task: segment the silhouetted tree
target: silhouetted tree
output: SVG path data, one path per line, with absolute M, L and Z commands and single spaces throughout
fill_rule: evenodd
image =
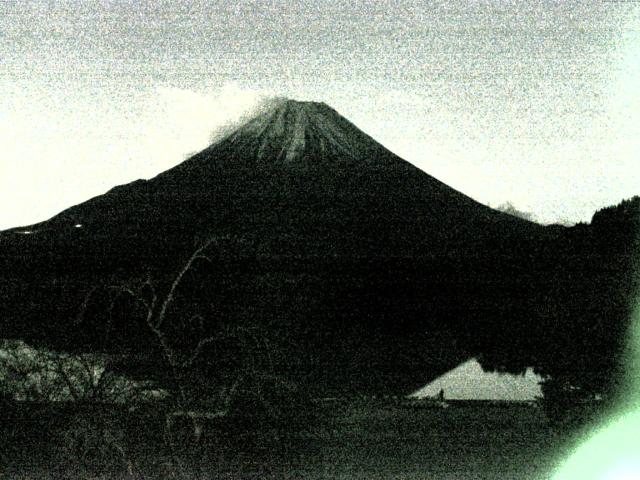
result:
M 548 337 L 537 353 L 532 353 L 537 371 L 545 376 L 543 391 L 553 417 L 568 414 L 573 406 L 601 397 L 614 400 L 629 373 L 623 353 L 628 346 L 634 302 L 640 285 L 637 259 L 640 258 L 640 197 L 636 197 L 596 212 L 590 225 L 578 225 L 566 231 L 566 250 L 557 254 L 557 291 L 546 296 L 546 304 L 538 306 L 544 313 L 540 316 L 549 332 Z

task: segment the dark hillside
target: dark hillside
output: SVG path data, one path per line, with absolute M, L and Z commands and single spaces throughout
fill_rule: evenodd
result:
M 158 360 L 158 351 L 138 305 L 121 297 L 115 304 L 103 287 L 150 280 L 158 292 L 167 292 L 176 273 L 202 242 L 212 241 L 206 252 L 210 262 L 197 262 L 184 280 L 165 328 L 177 345 L 185 348 L 224 329 L 241 327 L 258 333 L 278 373 L 326 389 L 386 391 L 391 388 L 403 391 L 417 387 L 471 355 L 483 354 L 487 367 L 516 370 L 556 356 L 556 346 L 540 349 L 550 334 L 566 338 L 580 303 L 609 280 L 606 270 L 626 285 L 628 267 L 616 264 L 597 244 L 599 217 L 592 226 L 545 227 L 485 207 L 392 154 L 325 104 L 281 100 L 222 140 L 153 179 L 120 186 L 39 224 L 0 233 L 2 334 L 65 350 L 103 350 L 132 355 L 147 360 L 126 362 L 132 372 L 146 363 L 145 374 L 162 375 L 166 370 Z M 232 361 L 238 340 L 210 347 L 208 362 Z M 612 321 L 619 321 L 620 312 L 611 303 L 594 307 L 615 309 Z M 615 259 L 628 258 L 629 250 L 621 249 Z M 573 282 L 574 276 L 599 280 Z M 254 345 L 254 356 L 266 354 Z M 596 322 L 594 315 L 580 321 Z M 197 316 L 197 326 L 188 322 Z

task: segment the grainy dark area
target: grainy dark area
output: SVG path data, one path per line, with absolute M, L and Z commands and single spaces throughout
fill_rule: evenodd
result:
M 640 197 L 596 212 L 590 224 L 546 226 L 482 205 L 395 156 L 325 104 L 279 99 L 245 124 L 190 159 L 148 181 L 136 181 L 68 209 L 45 222 L 0 232 L 1 328 L 5 337 L 28 342 L 7 344 L 2 351 L 6 449 L 18 469 L 37 464 L 54 475 L 103 475 L 120 469 L 131 478 L 230 475 L 245 478 L 389 478 L 526 478 L 549 467 L 547 460 L 559 445 L 555 433 L 582 427 L 589 420 L 574 412 L 614 400 L 623 379 L 623 356 L 636 278 L 634 269 L 640 242 Z M 355 396 L 404 396 L 473 356 L 485 369 L 519 375 L 531 366 L 543 379 L 540 409 L 516 404 L 458 404 L 454 407 L 427 400 L 422 409 L 401 409 L 402 401 L 388 404 L 344 401 Z M 339 399 L 333 403 L 317 405 L 321 398 Z
M 221 425 L 211 426 L 200 444 L 181 443 L 171 451 L 163 443 L 161 409 L 149 409 L 132 414 L 108 406 L 88 407 L 22 404 L 16 413 L 22 424 L 20 431 L 11 433 L 7 424 L 3 425 L 4 452 L 12 452 L 5 459 L 3 474 L 9 478 L 59 478 L 69 475 L 79 478 L 226 478 L 393 479 L 496 479 L 529 480 L 546 478 L 562 454 L 575 430 L 558 430 L 550 426 L 542 411 L 529 403 L 452 402 L 448 409 L 415 409 L 396 401 L 378 399 L 344 400 L 316 403 L 322 420 L 285 439 L 246 436 L 240 443 L 234 443 Z M 84 444 L 68 444 L 73 436 L 90 435 L 89 427 L 98 430 L 97 436 L 110 432 L 126 452 L 126 458 L 110 443 L 98 445 L 99 437 Z M 126 471 L 129 460 L 136 471 L 133 476 Z M 14 438 L 8 446 L 7 438 Z

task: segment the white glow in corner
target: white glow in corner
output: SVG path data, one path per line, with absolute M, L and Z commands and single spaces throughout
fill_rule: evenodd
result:
M 640 479 L 640 446 L 637 441 L 640 433 L 640 411 L 630 414 L 622 415 L 605 427 L 586 440 L 554 476 L 554 480 L 609 480 Z
M 607 474 L 604 480 L 636 480 L 640 479 L 640 462 L 628 462 L 620 465 L 609 472 Z
M 640 479 L 640 380 L 638 376 L 640 365 L 640 301 L 637 301 L 630 328 L 629 342 L 626 361 L 628 378 L 626 395 L 620 401 L 619 410 L 606 425 L 587 437 L 564 463 L 553 478 L 557 480 L 633 480 Z

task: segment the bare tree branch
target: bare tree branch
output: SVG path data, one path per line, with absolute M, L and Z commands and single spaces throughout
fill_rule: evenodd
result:
M 55 359 L 54 363 L 56 367 L 56 370 L 64 381 L 69 391 L 69 393 L 75 401 L 80 400 L 80 395 L 75 386 L 71 378 L 66 371 L 63 364 L 59 359 Z
M 151 309 L 151 305 L 140 295 L 131 288 L 127 286 L 123 285 L 110 286 L 109 288 L 117 292 L 116 297 L 112 300 L 112 305 L 117 301 L 121 294 L 125 293 L 130 295 L 133 299 L 139 302 L 144 306 L 147 311 Z
M 199 259 L 205 259 L 208 261 L 212 261 L 202 253 L 215 241 L 215 237 L 212 236 L 200 247 L 194 252 L 176 276 L 163 302 L 156 320 L 155 328 L 160 328 L 165 319 L 168 308 L 173 301 L 175 293 L 187 272 L 191 269 L 195 261 Z
M 81 324 L 84 320 L 84 316 L 88 307 L 88 305 L 93 295 L 100 286 L 96 285 L 92 287 L 85 295 L 77 316 L 75 321 L 76 325 Z
M 203 348 L 207 345 L 212 343 L 217 339 L 214 337 L 208 337 L 199 341 L 192 355 L 186 360 L 182 363 L 182 367 L 185 368 L 191 367 L 195 362 L 200 354 Z

